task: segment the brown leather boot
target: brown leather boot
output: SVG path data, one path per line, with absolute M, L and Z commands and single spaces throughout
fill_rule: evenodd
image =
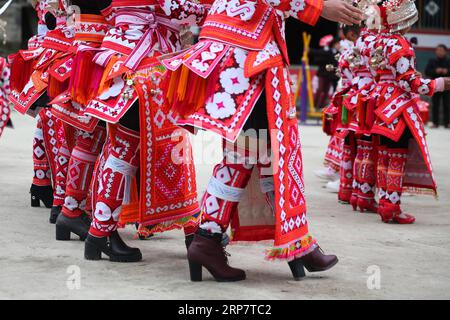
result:
M 338 258 L 334 255 L 325 255 L 319 246 L 310 253 L 300 258 L 294 260 L 288 263 L 293 275 L 295 280 L 299 280 L 305 276 L 304 267 L 310 272 L 318 272 L 325 271 L 333 267 L 338 262 Z
M 194 238 L 188 249 L 188 258 L 190 271 L 191 281 L 202 281 L 202 266 L 206 268 L 218 282 L 227 282 L 240 281 L 246 278 L 246 273 L 242 270 L 230 267 L 228 263 L 228 255 L 221 243 L 221 237 L 215 238 L 214 237 L 208 238 L 195 233 Z

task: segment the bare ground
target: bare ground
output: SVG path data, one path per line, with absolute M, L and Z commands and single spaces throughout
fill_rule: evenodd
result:
M 320 166 L 327 141 L 319 126 L 301 126 L 310 225 L 322 248 L 339 256 L 340 263 L 327 273 L 309 274 L 306 279 L 299 282 L 292 281 L 286 263 L 266 262 L 263 258 L 264 245 L 256 244 L 247 246 L 237 245 L 229 247 L 231 263 L 246 270 L 248 279 L 244 282 L 225 284 L 214 282 L 207 272 L 202 283 L 189 283 L 182 231 L 174 231 L 143 242 L 133 239 L 133 229 L 129 228 L 122 233 L 129 244 L 141 248 L 145 260 L 136 264 L 115 264 L 107 261 L 91 262 L 83 260 L 83 243 L 79 241 L 59 242 L 54 241 L 54 226 L 48 224 L 48 210 L 43 208 L 30 209 L 28 192 L 32 174 L 31 151 L 34 120 L 14 114 L 13 119 L 16 129 L 6 131 L 0 142 L 0 298 L 5 299 L 206 299 L 414 299 L 450 299 L 450 228 L 449 219 L 450 197 L 450 161 L 450 130 L 429 130 L 429 142 L 436 175 L 440 189 L 439 202 L 430 197 L 408 197 L 404 199 L 404 208 L 416 214 L 417 221 L 414 225 L 406 226 L 382 224 L 377 215 L 356 213 L 347 206 L 338 204 L 334 195 L 324 191 L 322 182 L 312 174 Z M 79 267 L 81 272 L 81 288 L 72 290 L 67 285 L 69 266 Z M 367 282 L 369 265 L 380 269 L 380 289 L 368 289 Z M 203 190 L 211 172 L 211 165 L 198 165 L 199 191 Z M 198 151 L 200 138 L 196 137 L 194 145 Z

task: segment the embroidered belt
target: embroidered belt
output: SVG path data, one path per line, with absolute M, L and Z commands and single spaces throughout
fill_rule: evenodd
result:
M 144 58 L 158 45 L 162 52 L 168 53 L 172 45 L 161 31 L 171 30 L 173 32 L 179 32 L 179 27 L 168 19 L 158 15 L 149 9 L 126 8 L 118 10 L 115 20 L 116 27 L 124 26 L 128 27 L 123 36 L 130 44 L 129 48 L 130 52 L 124 64 L 128 68 L 132 70 L 136 70 Z M 107 51 L 98 54 L 94 61 L 104 67 L 111 56 L 115 54 L 118 46 L 123 46 L 123 44 L 115 43 L 112 36 L 105 40 L 103 46 Z M 135 29 L 129 28 L 133 26 L 143 27 L 145 31 L 142 36 L 142 28 Z M 138 43 L 132 48 L 133 39 L 140 39 Z
M 107 22 L 104 17 L 99 15 L 81 14 L 79 21 L 76 21 L 75 26 L 75 35 L 74 37 L 76 42 L 90 42 L 101 43 L 108 30 L 110 29 L 110 25 Z

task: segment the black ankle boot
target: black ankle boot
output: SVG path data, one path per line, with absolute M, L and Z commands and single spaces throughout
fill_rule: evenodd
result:
M 53 206 L 50 212 L 50 216 L 49 221 L 50 224 L 55 224 L 57 219 L 61 212 L 62 208 L 61 206 Z
M 31 207 L 40 207 L 40 201 L 42 201 L 47 208 L 51 208 L 53 203 L 53 190 L 51 186 L 39 186 L 32 184 L 30 189 L 31 199 Z
M 80 240 L 84 241 L 87 237 L 90 226 L 91 221 L 89 217 L 85 214 L 75 218 L 70 218 L 64 215 L 65 214 L 60 214 L 56 221 L 56 240 L 66 241 L 70 240 L 71 232 L 79 236 Z
M 84 255 L 86 260 L 100 260 L 102 253 L 108 256 L 110 261 L 115 262 L 138 262 L 142 260 L 142 254 L 138 248 L 132 248 L 126 245 L 119 235 L 118 231 L 114 231 L 109 237 L 96 237 L 88 233 L 85 243 L 85 251 Z

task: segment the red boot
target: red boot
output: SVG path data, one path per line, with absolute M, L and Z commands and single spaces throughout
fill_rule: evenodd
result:
M 372 141 L 358 140 L 358 148 L 360 148 L 361 155 L 362 159 L 358 173 L 359 187 L 357 206 L 361 212 L 366 211 L 376 213 L 378 208 L 378 206 L 375 200 L 376 169 L 375 166 L 377 154 Z
M 413 224 L 415 221 L 415 217 L 410 214 L 401 212 L 401 213 L 396 215 L 393 220 L 397 223 L 400 224 Z
M 386 197 L 387 191 L 386 193 L 387 187 L 387 176 L 389 161 L 388 149 L 384 146 L 379 146 L 378 149 L 377 167 L 376 172 L 377 170 L 376 185 L 378 190 L 379 208 L 382 207 L 387 200 Z
M 95 198 L 96 204 L 93 213 L 93 218 L 89 233 L 96 237 L 109 237 L 117 228 L 122 205 L 127 203 L 130 196 L 130 185 L 131 178 L 135 176 L 139 166 L 140 152 L 139 153 L 140 141 L 139 132 L 118 125 L 115 133 L 114 140 L 110 144 L 110 149 L 106 150 L 108 155 L 99 177 L 98 187 Z
M 343 149 L 343 153 L 340 170 L 340 186 L 338 194 L 338 201 L 345 203 L 349 203 L 352 195 L 353 185 L 353 165 L 355 156 L 354 151 L 353 145 L 344 145 Z
M 387 203 L 387 202 L 378 208 L 378 213 L 379 213 L 381 217 L 383 222 L 387 223 L 392 221 L 399 224 L 411 224 L 415 222 L 415 217 L 410 214 L 402 212 L 399 204 L 395 204 Z
M 408 150 L 406 149 L 388 149 L 387 154 L 389 161 L 386 177 L 386 190 L 385 199 L 379 207 L 378 212 L 383 222 L 388 222 L 393 221 L 400 224 L 409 224 L 414 223 L 415 219 L 411 214 L 402 213 L 400 206 L 403 187 L 403 182 Z
M 395 216 L 396 212 L 397 211 L 390 207 L 392 206 L 392 205 L 386 202 L 384 203 L 379 205 L 378 208 L 377 213 L 380 215 L 382 222 L 388 223 L 392 221 Z
M 363 153 L 361 144 L 358 142 L 361 140 L 357 140 L 357 150 L 356 155 L 353 166 L 353 176 L 352 193 L 350 201 L 350 203 L 352 206 L 354 211 L 356 211 L 358 206 L 358 201 L 359 197 L 358 197 L 360 190 L 360 170 L 361 164 L 363 160 Z

